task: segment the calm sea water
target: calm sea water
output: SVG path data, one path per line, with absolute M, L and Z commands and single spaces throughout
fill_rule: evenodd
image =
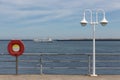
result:
M 23 42 L 25 46 L 25 53 L 42 53 L 40 52 L 45 53 L 80 53 L 78 54 L 83 53 L 92 53 L 92 41 L 55 41 L 51 43 L 43 43 L 39 42 L 27 41 L 23 41 Z M 96 53 L 120 53 L 120 41 L 96 41 Z M 7 48 L 7 44 L 8 46 L 9 41 L 0 41 L 0 53 L 4 53 L 6 54 L 8 53 Z
M 30 53 L 57 53 L 61 54 L 63 53 L 72 54 L 70 53 L 79 54 L 92 53 L 92 41 L 55 41 L 51 43 L 28 41 L 23 41 L 23 42 L 25 46 L 25 54 Z M 120 41 L 96 41 L 96 54 L 99 53 L 103 54 L 106 53 L 120 53 Z M 89 71 L 88 70 L 70 69 L 63 69 L 57 70 L 59 69 L 50 70 L 46 69 L 45 71 L 44 69 L 44 73 L 51 74 L 85 74 Z M 80 63 L 76 62 L 72 63 L 59 63 L 53 62 L 55 63 L 44 63 L 43 66 L 46 67 L 56 66 L 59 67 L 73 67 L 77 66 L 81 67 L 88 66 L 88 64 L 86 63 Z M 49 58 L 49 56 L 45 57 L 44 58 L 44 59 L 63 60 L 65 59 L 80 60 L 80 58 L 81 57 L 81 59 L 85 59 L 87 58 L 83 56 L 83 57 L 79 56 L 67 57 L 64 56 L 60 57 L 53 57 Z M 0 54 L 8 54 L 7 47 L 9 41 L 0 41 Z M 97 73 L 100 74 L 120 74 L 120 70 L 97 70 Z M 116 62 L 118 63 L 98 63 L 95 65 L 100 66 L 107 67 L 105 66 L 112 67 L 120 67 L 120 63 Z M 19 63 L 19 66 L 22 67 L 30 66 L 34 67 L 39 66 L 39 63 Z M 40 70 L 30 70 L 26 71 L 24 70 L 20 70 L 19 73 L 31 73 L 31 74 L 35 73 L 39 74 L 40 72 Z M 4 74 L 3 73 L 13 74 L 15 73 L 15 69 L 7 70 L 0 69 L 0 73 Z M 8 66 L 11 67 L 15 67 L 15 63 L 6 63 L 0 62 L 0 67 Z M 27 57 L 29 59 L 33 60 L 35 59 L 39 59 L 39 55 L 38 57 L 33 56 L 35 57 Z M 107 56 L 103 56 L 105 57 L 96 57 L 96 58 L 101 60 L 103 59 L 107 59 Z M 8 59 L 10 58 L 6 57 L 0 56 L 0 60 L 4 59 Z M 120 59 L 120 57 L 113 57 L 115 56 L 108 58 L 110 59 Z M 21 59 L 27 58 L 26 57 L 21 57 Z M 10 60 L 15 60 L 11 57 Z

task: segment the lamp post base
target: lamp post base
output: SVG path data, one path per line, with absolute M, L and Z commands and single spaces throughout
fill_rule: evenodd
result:
M 90 76 L 93 77 L 99 76 L 95 74 L 91 74 Z

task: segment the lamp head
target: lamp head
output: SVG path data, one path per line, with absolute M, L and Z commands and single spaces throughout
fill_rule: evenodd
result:
M 88 22 L 86 21 L 85 16 L 82 21 L 79 23 L 83 26 L 86 26 Z
M 106 26 L 108 22 L 105 18 L 105 16 L 102 21 L 99 23 L 103 26 Z

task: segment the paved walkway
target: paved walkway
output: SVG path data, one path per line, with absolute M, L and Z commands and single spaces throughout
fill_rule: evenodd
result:
M 82 75 L 0 75 L 0 80 L 120 80 L 120 75 L 100 75 L 96 77 L 92 77 L 85 75 L 86 76 Z

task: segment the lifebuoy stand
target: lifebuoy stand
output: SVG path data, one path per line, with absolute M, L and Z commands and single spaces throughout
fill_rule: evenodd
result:
M 16 58 L 16 76 L 18 73 L 18 56 L 22 55 L 24 51 L 24 45 L 22 41 L 20 40 L 11 40 L 8 44 L 8 51 L 11 56 L 15 56 Z

